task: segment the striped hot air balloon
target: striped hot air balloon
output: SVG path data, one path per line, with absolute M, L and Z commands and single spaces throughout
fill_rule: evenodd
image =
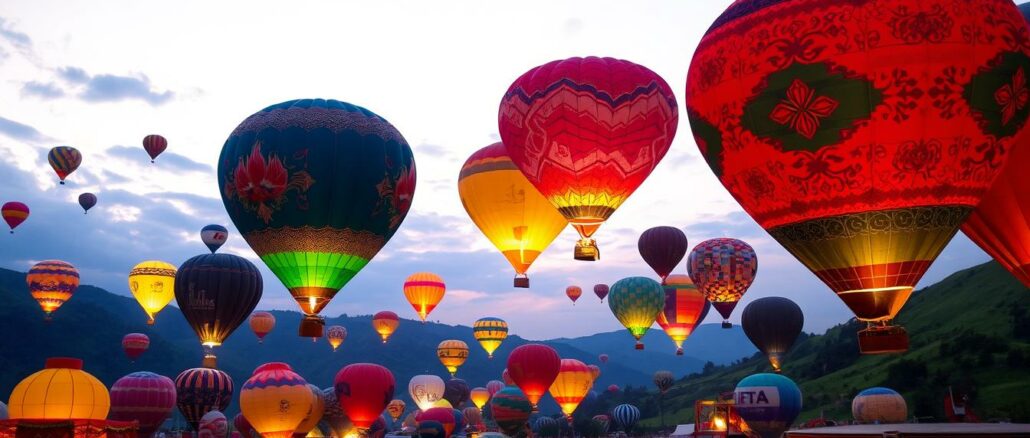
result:
M 658 314 L 657 322 L 677 347 L 676 355 L 683 355 L 682 345 L 698 325 L 703 321 L 710 309 L 711 305 L 700 291 L 696 287 L 689 277 L 684 275 L 669 275 L 664 286 L 665 294 L 665 304 L 662 312 Z
M 66 177 L 76 170 L 80 166 L 82 159 L 81 153 L 75 148 L 68 146 L 58 146 L 51 149 L 48 155 L 48 162 L 60 180 L 60 184 L 64 186 Z
M 444 340 L 438 346 L 437 351 L 437 355 L 440 361 L 447 369 L 453 377 L 456 373 L 458 369 L 467 359 L 469 349 L 465 342 L 458 340 Z
M 67 262 L 56 260 L 47 260 L 35 264 L 29 271 L 26 277 L 26 283 L 31 294 L 45 313 L 45 318 L 50 321 L 52 313 L 72 297 L 79 284 L 79 274 L 76 268 Z
M 223 371 L 207 368 L 194 368 L 183 371 L 175 378 L 176 398 L 176 403 L 180 412 L 194 430 L 198 429 L 199 422 L 204 414 L 212 410 L 224 411 L 232 399 L 234 387 L 231 377 Z
M 533 410 L 532 405 L 524 393 L 517 387 L 509 386 L 494 394 L 490 402 L 490 408 L 494 420 L 502 431 L 510 436 L 514 436 L 524 428 Z
M 435 274 L 427 272 L 420 272 L 411 275 L 405 280 L 403 288 L 404 293 L 407 299 L 418 314 L 422 322 L 425 323 L 427 317 L 443 298 L 446 290 L 446 286 L 442 278 Z
M 122 348 L 126 355 L 131 361 L 135 361 L 139 357 L 149 348 L 150 340 L 147 335 L 140 333 L 129 333 L 124 336 L 121 342 Z
M 484 317 L 474 322 L 473 329 L 474 336 L 488 354 L 488 358 L 492 358 L 494 352 L 506 338 L 508 334 L 508 325 L 504 320 L 494 317 Z
M 561 410 L 570 421 L 574 412 L 590 390 L 593 384 L 594 378 L 593 372 L 583 362 L 573 359 L 562 359 L 559 373 L 549 388 L 549 392 L 558 404 Z
M 612 418 L 617 426 L 625 432 L 629 433 L 640 418 L 640 411 L 636 406 L 629 404 L 621 404 L 612 409 Z
M 137 421 L 139 425 L 139 435 L 143 437 L 151 437 L 171 414 L 176 405 L 176 389 L 175 384 L 170 378 L 147 371 L 142 371 L 129 374 L 117 380 L 110 389 L 111 404 L 109 419 L 117 421 Z
M 151 158 L 151 162 L 154 163 L 154 161 L 161 153 L 165 151 L 168 145 L 167 139 L 161 135 L 151 134 L 144 137 L 142 141 L 142 146 Z
M 10 229 L 10 233 L 14 235 L 14 229 L 22 223 L 29 217 L 30 211 L 29 207 L 25 204 L 20 202 L 13 201 L 4 203 L 0 209 L 0 214 L 8 225 Z
M 905 399 L 897 392 L 891 389 L 882 387 L 874 387 L 863 390 L 856 395 L 852 403 L 852 413 L 855 420 L 864 423 L 903 423 L 907 418 L 907 405 Z

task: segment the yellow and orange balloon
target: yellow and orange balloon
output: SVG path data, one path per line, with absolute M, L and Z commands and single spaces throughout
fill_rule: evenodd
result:
M 142 262 L 134 266 L 129 273 L 128 280 L 129 287 L 134 297 L 146 313 L 148 317 L 147 325 L 153 325 L 157 314 L 174 298 L 174 283 L 176 272 L 176 267 L 169 263 L 161 261 L 151 260 Z
M 458 340 L 445 340 L 438 345 L 437 354 L 440 361 L 447 369 L 453 377 L 456 373 L 459 367 L 467 360 L 469 349 L 465 342 Z
M 559 405 L 563 413 L 570 418 L 579 405 L 589 392 L 594 380 L 594 374 L 588 366 L 579 360 L 571 359 L 562 359 L 560 369 L 557 377 L 551 385 L 548 391 Z
M 399 318 L 397 314 L 391 311 L 382 311 L 375 314 L 372 319 L 372 324 L 374 329 L 380 336 L 384 345 L 390 337 L 396 330 L 399 324 Z
M 76 268 L 69 263 L 57 260 L 47 260 L 35 264 L 29 271 L 26 277 L 26 282 L 31 295 L 39 304 L 44 312 L 47 320 L 51 320 L 51 314 L 72 297 L 79 284 L 79 274 Z
M 442 278 L 435 274 L 427 272 L 421 272 L 410 275 L 405 281 L 403 288 L 404 293 L 408 301 L 413 307 L 418 314 L 423 324 L 427 317 L 443 298 L 446 290 L 446 286 Z
M 242 388 L 239 401 L 241 411 L 250 424 L 262 437 L 275 438 L 290 438 L 295 431 L 308 416 L 316 403 L 307 382 L 284 363 L 273 362 L 264 364 L 258 367 Z

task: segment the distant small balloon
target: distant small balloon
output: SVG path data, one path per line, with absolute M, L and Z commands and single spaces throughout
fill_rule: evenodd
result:
M 16 227 L 17 227 L 27 219 L 30 213 L 28 206 L 23 203 L 11 201 L 4 204 L 0 209 L 0 214 L 3 218 L 10 228 L 10 233 L 13 234 Z
M 228 237 L 228 232 L 227 228 L 221 225 L 211 224 L 202 228 L 201 233 L 201 238 L 203 242 L 209 249 L 213 253 L 217 251 L 226 241 Z
M 566 288 L 566 295 L 573 303 L 575 306 L 575 303 L 582 294 L 582 290 L 579 286 L 571 285 Z
M 334 325 L 327 328 L 326 333 L 327 340 L 334 352 L 337 351 L 338 347 L 344 342 L 346 338 L 348 333 L 345 327 L 337 325 Z
M 78 198 L 78 202 L 84 210 L 84 214 L 88 213 L 88 210 L 95 206 L 97 202 L 97 197 L 94 193 L 81 193 Z
M 610 289 L 607 284 L 595 284 L 593 287 L 593 291 L 598 298 L 603 302 L 604 298 L 608 295 Z
M 121 343 L 124 351 L 127 356 L 131 361 L 135 361 L 139 357 L 149 348 L 150 342 L 149 338 L 147 335 L 140 333 L 129 333 L 124 336 Z
M 50 165 L 59 178 L 61 186 L 65 184 L 65 179 L 80 166 L 82 159 L 81 153 L 75 148 L 68 146 L 58 146 L 51 149 L 48 155 L 48 161 Z
M 143 138 L 142 145 L 150 157 L 152 163 L 161 153 L 165 151 L 168 145 L 167 139 L 161 135 L 151 134 Z

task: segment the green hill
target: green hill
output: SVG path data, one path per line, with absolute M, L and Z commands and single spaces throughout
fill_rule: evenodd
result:
M 910 333 L 911 347 L 906 354 L 865 356 L 858 354 L 856 332 L 863 326 L 854 320 L 835 327 L 818 336 L 803 336 L 788 355 L 782 373 L 798 382 L 804 395 L 804 408 L 798 423 L 823 415 L 831 419 L 851 419 L 850 401 L 862 389 L 875 386 L 890 387 L 902 393 L 907 400 L 910 416 L 945 421 L 944 397 L 950 385 L 957 392 L 969 395 L 972 408 L 982 420 L 1005 419 L 1024 422 L 1030 421 L 1030 407 L 1026 403 L 1030 387 L 1030 291 L 996 263 L 992 262 L 955 273 L 938 283 L 917 291 L 897 319 Z M 749 359 L 725 366 L 707 365 L 704 371 L 680 380 L 663 398 L 667 425 L 693 422 L 694 400 L 715 398 L 721 392 L 732 391 L 737 381 L 750 374 L 770 371 L 766 358 L 757 354 Z M 643 413 L 643 426 L 659 426 L 658 397 L 652 392 L 648 396 L 628 394 L 626 398 L 641 397 L 637 402 Z

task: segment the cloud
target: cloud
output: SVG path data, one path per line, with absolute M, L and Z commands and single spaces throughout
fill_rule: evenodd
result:
M 161 154 L 157 160 L 160 165 L 167 170 L 174 170 L 184 172 L 198 172 L 213 173 L 214 169 L 209 165 L 195 161 L 182 155 L 166 151 Z M 149 156 L 142 147 L 122 146 L 112 146 L 105 150 L 105 154 L 115 157 L 135 162 L 144 159 L 149 159 Z
M 27 34 L 14 30 L 12 25 L 4 18 L 0 16 L 0 38 L 7 41 L 20 51 L 24 53 L 30 53 L 32 49 L 32 40 Z
M 65 91 L 56 84 L 52 82 L 45 82 L 31 81 L 23 84 L 21 92 L 22 96 L 28 96 L 37 97 L 45 99 L 53 99 L 60 98 L 65 96 Z
M 155 90 L 146 75 L 140 74 L 133 76 L 122 76 L 110 74 L 91 75 L 82 68 L 69 66 L 58 69 L 58 77 L 82 90 L 76 95 L 81 99 L 88 102 L 113 102 L 127 100 L 141 100 L 153 106 L 158 106 L 168 102 L 175 96 L 174 92 L 167 90 L 162 92 Z
M 0 117 L 0 133 L 17 140 L 25 141 L 40 142 L 48 140 L 46 136 L 41 133 L 34 127 L 24 124 L 2 117 Z

